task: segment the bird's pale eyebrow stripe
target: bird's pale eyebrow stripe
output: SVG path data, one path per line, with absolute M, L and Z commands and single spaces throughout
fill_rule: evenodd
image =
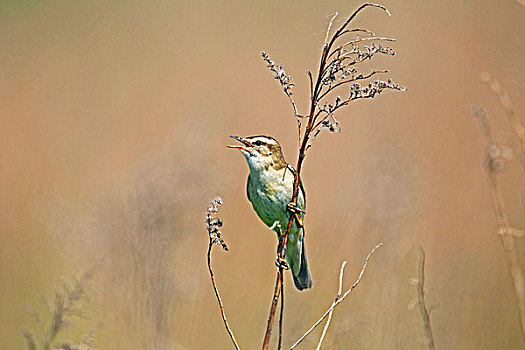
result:
M 271 145 L 275 145 L 276 144 L 274 140 L 264 137 L 257 137 L 255 140 L 257 141 L 258 140 L 265 144 Z

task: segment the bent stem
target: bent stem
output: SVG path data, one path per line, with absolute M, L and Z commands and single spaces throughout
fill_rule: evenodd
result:
M 318 344 L 316 350 L 320 349 L 326 335 L 326 333 L 330 325 L 333 313 L 333 308 L 329 313 L 327 321 L 324 328 Z M 334 301 L 334 303 L 340 298 L 342 290 L 342 283 L 343 279 L 344 269 L 348 261 L 344 261 L 341 266 L 339 280 L 339 286 L 337 295 Z
M 327 316 L 331 314 L 336 307 L 357 287 L 361 280 L 363 276 L 370 258 L 373 253 L 380 247 L 384 244 L 381 242 L 374 247 L 367 256 L 357 279 L 351 287 L 345 292 L 341 298 L 336 298 L 329 309 L 321 316 L 319 320 L 294 343 L 290 348 L 290 350 L 294 349 L 296 347 L 315 329 Z M 340 272 L 342 276 L 344 266 L 344 262 Z
M 215 215 L 219 210 L 220 205 L 222 204 L 222 200 L 220 197 L 216 197 L 207 208 L 206 217 L 206 224 L 209 237 L 209 244 L 207 254 L 207 263 L 213 288 L 218 302 L 221 315 L 226 329 L 236 349 L 239 350 L 240 348 L 228 323 L 222 301 L 216 283 L 211 263 L 211 252 L 214 245 L 219 245 L 226 251 L 228 250 L 227 246 L 222 237 L 219 229 L 223 224 L 222 220 L 216 217 Z
M 211 265 L 211 251 L 213 246 L 213 242 L 210 242 L 208 249 L 207 257 L 209 273 L 210 273 L 211 280 L 215 294 L 218 301 L 220 312 L 226 329 L 235 347 L 235 349 L 239 350 L 240 348 L 230 327 L 227 320 L 224 308 L 215 280 L 213 272 Z
M 425 300 L 425 294 L 426 294 L 424 285 L 425 281 L 425 253 L 423 249 L 420 249 L 420 256 L 419 273 L 417 286 L 418 290 L 418 302 L 420 310 L 421 315 L 423 319 L 424 326 L 427 339 L 427 345 L 428 349 L 434 350 L 436 349 L 432 329 L 430 319 L 430 310 L 427 308 Z

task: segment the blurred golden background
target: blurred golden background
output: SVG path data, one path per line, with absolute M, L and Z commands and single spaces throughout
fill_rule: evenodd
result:
M 0 349 L 25 349 L 23 329 L 37 329 L 25 306 L 27 302 L 44 311 L 43 296 L 51 300 L 62 279 L 72 280 L 91 269 L 94 275 L 88 282 L 87 316 L 59 333 L 59 340 L 76 342 L 95 324 L 98 349 L 228 349 L 232 347 L 222 324 L 206 266 L 207 235 L 203 219 L 207 203 L 218 194 L 225 200 L 219 215 L 224 220 L 223 235 L 231 251 L 213 251 L 213 265 L 229 321 L 242 348 L 258 348 L 262 342 L 274 283 L 276 238 L 256 216 L 244 193 L 248 168 L 241 154 L 227 149 L 228 135 L 270 134 L 279 140 L 289 163 L 296 163 L 297 128 L 286 97 L 261 60 L 260 51 L 267 51 L 295 79 L 295 97 L 301 111 L 307 109 L 307 69 L 315 70 L 329 17 L 338 10 L 342 20 L 362 3 L 357 1 L 63 1 L 3 0 L 0 4 L 0 165 Z M 480 79 L 480 72 L 487 71 L 504 86 L 522 122 L 525 109 L 525 8 L 517 1 L 385 1 L 393 16 L 369 8 L 353 24 L 395 39 L 396 57 L 376 57 L 368 66 L 390 70 L 389 76 L 410 89 L 406 92 L 387 91 L 372 100 L 360 100 L 339 112 L 343 134 L 321 134 L 307 156 L 302 175 L 308 196 L 307 250 L 315 288 L 299 294 L 286 274 L 286 311 L 284 321 L 284 347 L 291 345 L 329 306 L 335 296 L 340 263 L 348 258 L 345 287 L 353 283 L 369 250 L 380 241 L 385 243 L 372 258 L 361 284 L 336 311 L 324 344 L 326 348 L 425 349 L 424 330 L 419 311 L 408 307 L 418 293 L 409 280 L 417 277 L 419 247 L 425 248 L 427 303 L 438 306 L 430 315 L 438 349 L 524 349 L 516 297 L 499 235 L 484 161 L 487 150 L 484 135 L 467 105 L 480 104 L 487 110 L 497 140 L 515 151 L 501 177 L 510 222 L 514 227 L 525 228 L 523 175 L 516 141 L 497 96 Z M 524 265 L 525 240 L 515 241 Z M 302 348 L 313 348 L 320 330 Z

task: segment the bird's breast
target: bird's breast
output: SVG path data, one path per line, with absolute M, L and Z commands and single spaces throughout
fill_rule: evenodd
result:
M 289 218 L 289 213 L 286 206 L 291 202 L 293 191 L 293 187 L 294 177 L 291 171 L 282 169 L 281 171 L 270 170 L 261 174 L 250 174 L 250 179 L 248 186 L 249 197 L 256 212 L 261 219 L 266 225 L 271 227 L 278 220 L 283 230 Z M 301 195 L 299 201 L 300 207 L 304 207 L 304 200 Z

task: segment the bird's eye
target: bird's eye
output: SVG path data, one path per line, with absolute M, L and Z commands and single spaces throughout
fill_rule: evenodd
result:
M 259 140 L 258 140 L 253 143 L 253 144 L 257 146 L 261 146 L 262 144 L 263 143 Z

